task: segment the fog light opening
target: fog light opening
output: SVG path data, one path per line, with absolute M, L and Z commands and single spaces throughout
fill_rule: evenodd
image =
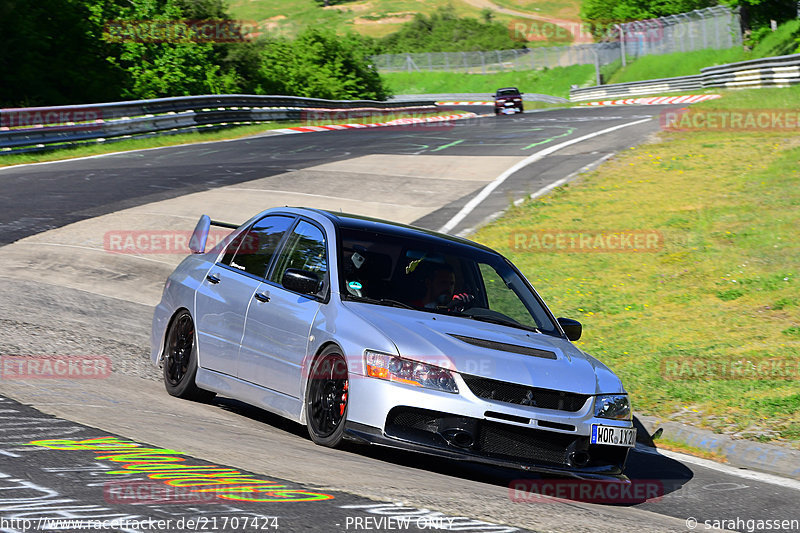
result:
M 474 442 L 474 437 L 470 432 L 460 429 L 448 429 L 441 433 L 442 437 L 451 445 L 461 448 L 471 448 Z
M 591 459 L 590 454 L 586 451 L 576 451 L 569 454 L 569 462 L 571 466 L 580 468 L 584 467 L 588 465 Z

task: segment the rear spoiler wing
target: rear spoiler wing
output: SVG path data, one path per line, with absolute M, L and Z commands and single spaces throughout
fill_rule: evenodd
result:
M 230 229 L 238 229 L 240 225 L 224 222 L 212 220 L 206 215 L 202 215 L 199 220 L 192 234 L 189 244 L 189 249 L 196 254 L 204 253 L 210 228 L 211 225 Z

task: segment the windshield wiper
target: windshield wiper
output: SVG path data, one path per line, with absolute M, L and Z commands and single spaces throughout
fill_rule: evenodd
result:
M 368 303 L 379 305 L 383 305 L 417 310 L 417 308 L 406 303 L 391 299 L 384 298 L 378 299 L 371 298 L 362 296 L 346 295 L 346 299 L 354 301 L 358 301 Z
M 477 315 L 463 314 L 457 316 L 464 316 L 475 320 L 493 323 L 522 329 L 539 333 L 543 333 L 538 328 L 525 325 L 511 319 L 505 319 L 497 317 L 484 315 Z

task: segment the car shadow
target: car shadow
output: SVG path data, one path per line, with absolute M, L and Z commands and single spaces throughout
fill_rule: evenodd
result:
M 678 490 L 693 477 L 692 471 L 680 462 L 659 454 L 651 437 L 639 420 L 634 417 L 634 424 L 637 429 L 637 448 L 630 450 L 625 473 L 631 481 L 621 490 L 619 481 L 582 480 L 450 459 L 377 445 L 365 445 L 347 442 L 340 448 L 343 452 L 408 468 L 423 470 L 456 478 L 508 488 L 510 500 L 521 502 L 558 501 L 575 501 L 616 506 L 631 506 L 662 498 L 668 494 Z M 305 426 L 240 401 L 224 397 L 217 397 L 211 403 L 225 410 L 265 424 L 304 440 L 311 441 Z

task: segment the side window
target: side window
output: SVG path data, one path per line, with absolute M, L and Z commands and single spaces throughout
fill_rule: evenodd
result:
M 298 269 L 315 273 L 321 281 L 325 281 L 328 269 L 325 238 L 321 230 L 308 222 L 301 221 L 293 231 L 276 262 L 276 265 L 269 280 L 280 284 L 286 269 Z M 320 292 L 324 291 L 324 287 Z
M 294 221 L 293 217 L 272 215 L 264 217 L 255 223 L 246 233 L 242 234 L 232 241 L 225 252 L 222 263 L 259 277 L 265 277 L 267 268 L 276 250 L 277 246 Z
M 489 265 L 481 262 L 479 266 L 481 274 L 486 291 L 486 296 L 489 309 L 514 320 L 521 324 L 539 328 L 530 313 L 516 293 L 510 288 L 499 274 Z

